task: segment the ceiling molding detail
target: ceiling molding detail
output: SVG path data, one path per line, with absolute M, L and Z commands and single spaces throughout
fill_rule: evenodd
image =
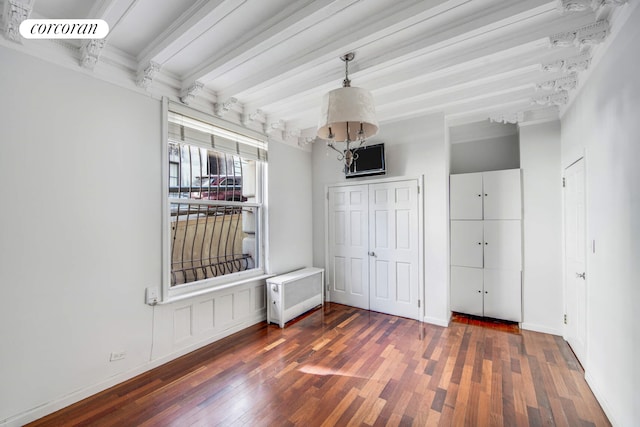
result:
M 561 12 L 581 12 L 586 10 L 591 7 L 592 0 L 558 0 L 558 7 Z
M 221 103 L 214 103 L 214 111 L 216 116 L 221 117 L 222 117 L 228 113 L 233 106 L 238 103 L 238 99 L 234 97 L 232 97 Z
M 553 90 L 557 91 L 564 90 L 571 90 L 577 87 L 578 79 L 577 73 L 571 73 L 570 75 L 558 78 L 559 79 L 550 80 L 540 83 L 536 84 L 536 89 L 541 90 Z
M 590 52 L 588 52 L 583 54 L 569 58 L 564 61 L 564 69 L 569 72 L 581 72 L 586 70 L 589 68 L 591 61 L 591 56 Z
M 290 129 L 286 129 L 285 134 L 285 138 L 288 139 L 295 139 L 297 140 L 301 135 L 301 130 L 298 128 L 292 128 Z
M 523 122 L 524 118 L 524 112 L 514 112 L 510 113 L 492 114 L 489 118 L 490 121 L 495 123 L 510 124 L 517 124 Z
M 593 0 L 592 5 L 592 9 L 596 10 L 603 6 L 609 6 L 616 7 L 624 5 L 628 3 L 628 0 Z
M 591 52 L 588 50 L 579 55 L 557 60 L 550 62 L 541 64 L 541 69 L 546 72 L 552 73 L 563 72 L 580 72 L 585 71 L 589 67 L 591 60 Z
M 558 105 L 556 106 L 564 105 L 568 102 L 569 96 L 568 92 L 566 90 L 562 90 L 551 94 L 534 97 L 530 100 L 532 104 L 552 106 L 553 105 Z
M 316 137 L 307 136 L 305 137 L 299 136 L 298 139 L 298 146 L 303 147 L 305 147 L 316 141 Z
M 258 122 L 263 123 L 266 121 L 266 118 L 263 111 L 259 109 L 252 113 L 246 113 L 242 114 L 241 118 L 242 124 L 246 127 L 248 127 L 250 123 L 254 122 Z M 246 112 L 246 107 L 244 109 Z
M 86 69 L 93 70 L 95 67 L 99 59 L 103 49 L 106 43 L 106 39 L 93 39 L 87 41 L 83 43 L 80 49 L 81 55 L 81 59 L 80 63 L 82 67 Z
M 281 132 L 285 130 L 286 125 L 284 120 L 277 120 L 271 121 L 271 119 L 268 119 L 264 126 L 264 133 L 268 135 L 272 135 L 273 134 L 277 131 L 281 131 Z
M 577 31 L 576 38 L 576 43 L 582 47 L 587 46 L 591 46 L 596 45 L 603 42 L 607 36 L 609 32 L 609 21 L 601 20 L 591 25 L 581 28 Z
M 5 30 L 4 33 L 6 39 L 18 43 L 22 43 L 22 38 L 20 35 L 19 30 L 20 24 L 30 16 L 32 9 L 31 2 L 24 2 L 17 0 L 5 0 L 3 12 L 3 21 L 2 23 Z
M 573 30 L 555 34 L 549 37 L 550 46 L 561 48 L 575 46 L 582 47 L 595 45 L 604 41 L 609 31 L 609 22 L 605 20 L 601 20 L 594 23 Z
M 180 99 L 183 104 L 188 105 L 204 87 L 203 83 L 196 81 L 188 87 L 183 89 L 180 93 Z
M 161 65 L 155 62 L 151 61 L 147 67 L 139 72 L 136 81 L 136 85 L 146 90 L 150 87 L 156 74 L 160 71 Z

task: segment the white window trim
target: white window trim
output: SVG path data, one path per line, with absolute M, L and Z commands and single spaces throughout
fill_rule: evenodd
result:
M 265 253 L 266 247 L 266 205 L 265 192 L 267 175 L 265 165 L 261 162 L 257 162 L 256 174 L 261 177 L 256 190 L 257 201 L 261 199 L 262 203 L 256 203 L 236 202 L 240 206 L 257 208 L 257 218 L 256 233 L 258 237 L 258 268 L 203 280 L 181 285 L 171 286 L 171 238 L 168 225 L 170 220 L 169 175 L 168 126 L 169 101 L 167 97 L 163 97 L 162 102 L 161 160 L 162 164 L 161 170 L 162 194 L 162 233 L 161 237 L 162 251 L 162 275 L 161 298 L 158 304 L 167 304 L 212 292 L 239 286 L 248 282 L 260 280 L 270 277 L 266 272 L 266 263 L 267 257 Z M 192 110 L 206 121 L 207 114 Z M 233 205 L 234 202 L 228 202 L 224 205 Z

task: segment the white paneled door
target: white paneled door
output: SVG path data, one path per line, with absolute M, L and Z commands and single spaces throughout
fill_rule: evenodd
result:
M 328 197 L 328 255 L 329 289 L 331 301 L 339 303 L 409 318 L 420 319 L 420 253 L 418 180 L 408 180 L 361 185 L 330 187 Z
M 369 186 L 369 235 L 370 261 L 369 265 L 370 275 L 370 310 L 411 318 L 418 319 L 419 261 L 418 208 L 418 188 L 415 180 L 374 184 Z
M 584 160 L 580 159 L 565 170 L 564 214 L 565 240 L 565 274 L 566 338 L 578 358 L 584 364 L 586 351 L 586 301 L 587 295 L 586 284 L 585 261 L 586 253 L 585 230 L 585 187 Z
M 369 201 L 368 203 L 369 190 L 367 184 L 341 187 L 330 187 L 329 192 L 329 262 L 327 268 L 329 289 L 331 301 L 364 309 L 369 309 L 369 251 L 368 238 L 369 228 L 368 219 Z

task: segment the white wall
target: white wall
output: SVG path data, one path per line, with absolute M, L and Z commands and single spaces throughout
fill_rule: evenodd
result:
M 596 67 L 592 69 L 590 77 L 571 106 L 562 117 L 562 166 L 566 167 L 586 153 L 587 229 L 587 352 L 585 364 L 586 378 L 613 424 L 621 426 L 636 426 L 640 419 L 640 329 L 636 312 L 640 301 L 640 108 L 640 81 L 638 74 L 640 63 L 640 6 L 635 9 L 622 30 Z M 590 248 L 595 239 L 595 254 Z
M 384 142 L 387 166 L 387 176 L 394 177 L 402 176 L 417 177 L 424 174 L 425 254 L 425 320 L 435 324 L 447 325 L 450 317 L 448 298 L 448 263 L 449 251 L 448 222 L 448 198 L 449 150 L 443 115 L 437 114 L 391 123 L 381 123 L 379 133 L 369 143 Z M 313 257 L 315 266 L 325 266 L 325 189 L 327 185 L 345 182 L 345 177 L 333 151 L 327 151 L 324 142 L 317 141 L 313 148 Z M 374 179 L 379 177 L 348 179 L 355 184 L 360 180 Z
M 493 138 L 451 144 L 451 174 L 479 172 L 509 169 L 516 169 L 520 167 L 519 139 L 517 133 L 509 135 L 493 137 Z
M 523 328 L 562 336 L 563 330 L 562 316 L 564 312 L 562 278 L 562 195 L 560 157 L 560 123 L 555 121 L 546 123 L 524 126 L 520 127 L 520 165 L 522 172 L 523 204 L 524 211 L 523 222 Z
M 305 151 L 277 142 L 269 142 L 268 187 L 269 231 L 269 245 L 270 255 L 268 261 L 269 272 L 278 274 L 309 266 L 313 264 L 312 249 L 312 194 L 311 189 L 312 175 L 311 152 Z
M 264 283 L 259 281 L 172 304 L 151 307 L 144 304 L 145 287 L 161 285 L 161 151 L 161 102 L 142 92 L 131 91 L 97 80 L 87 73 L 71 71 L 0 46 L 0 104 L 1 130 L 0 179 L 3 199 L 0 214 L 0 338 L 0 425 L 21 425 L 175 357 L 265 318 Z M 311 155 L 275 145 L 270 157 L 269 182 L 282 192 L 273 196 L 269 210 L 272 229 L 269 258 L 274 269 L 286 269 L 311 263 L 310 175 Z M 109 354 L 115 351 L 126 351 L 126 359 L 109 363 Z

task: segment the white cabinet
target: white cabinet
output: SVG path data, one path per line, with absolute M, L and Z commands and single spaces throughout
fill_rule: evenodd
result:
M 522 214 L 520 173 L 519 169 L 474 173 L 450 175 L 450 220 L 510 219 L 521 219 Z
M 450 176 L 451 248 L 450 258 L 451 268 L 451 310 L 458 312 L 515 321 L 522 321 L 521 285 L 522 253 L 520 170 L 508 170 L 455 175 Z
M 470 173 L 468 174 L 459 174 L 450 176 L 450 219 L 454 220 L 475 220 L 483 218 L 483 198 L 482 173 Z
M 484 316 L 483 305 L 483 268 L 476 268 L 455 266 L 451 266 L 451 287 L 450 291 L 451 303 L 451 310 L 457 312 L 465 313 L 478 316 Z
M 451 265 L 483 268 L 483 240 L 483 221 L 451 221 L 451 257 L 450 261 Z

